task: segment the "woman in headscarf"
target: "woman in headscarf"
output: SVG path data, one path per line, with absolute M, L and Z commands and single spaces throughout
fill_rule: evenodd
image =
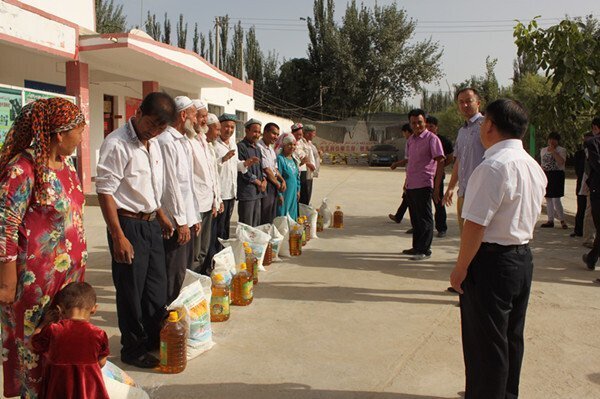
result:
M 293 156 L 296 146 L 296 140 L 293 135 L 289 133 L 285 133 L 279 137 L 276 143 L 276 148 L 279 152 L 277 159 L 277 165 L 278 169 L 286 183 L 286 190 L 278 194 L 277 216 L 282 216 L 289 215 L 293 220 L 297 220 L 298 216 L 298 203 L 300 192 L 300 175 L 298 165 Z
M 82 281 L 87 255 L 82 216 L 83 212 L 84 196 L 75 168 L 69 156 L 81 142 L 85 119 L 77 106 L 61 97 L 36 101 L 23 107 L 7 136 L 0 153 L 0 319 L 2 326 L 4 396 L 37 399 L 43 359 L 30 349 L 29 341 L 47 306 L 62 287 L 73 281 Z

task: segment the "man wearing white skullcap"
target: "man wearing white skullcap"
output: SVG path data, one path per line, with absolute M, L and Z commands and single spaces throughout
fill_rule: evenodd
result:
M 192 270 L 199 273 L 207 272 L 202 268 L 210 248 L 212 218 L 216 217 L 220 206 L 219 183 L 216 168 L 211 167 L 213 157 L 206 138 L 208 127 L 206 123 L 208 117 L 207 106 L 201 101 L 197 99 L 193 101 L 196 107 L 196 124 L 188 124 L 185 129 L 191 144 L 192 150 L 193 177 L 195 196 L 202 225 L 198 236 L 193 237 L 193 262 L 191 266 Z
M 210 224 L 203 221 L 202 225 L 201 246 L 205 255 L 200 272 L 206 275 L 210 275 L 212 270 L 212 261 L 213 257 L 216 252 L 217 230 L 217 223 L 218 215 L 222 213 L 224 209 L 224 205 L 221 195 L 221 190 L 220 177 L 218 173 L 217 157 L 214 146 L 215 142 L 220 135 L 221 125 L 217 116 L 211 113 L 207 114 L 207 123 L 208 129 L 205 138 L 208 143 L 209 166 L 211 173 L 214 177 L 213 184 L 213 191 L 215 195 L 215 207 L 217 212 L 210 215 Z
M 177 96 L 175 100 L 177 114 L 176 119 L 157 139 L 163 156 L 164 164 L 164 178 L 163 209 L 173 227 L 173 231 L 163 234 L 167 268 L 167 303 L 171 302 L 178 296 L 185 277 L 186 268 L 191 267 L 193 259 L 193 244 L 190 237 L 199 233 L 199 222 L 198 205 L 194 195 L 192 167 L 192 149 L 191 144 L 185 133 L 186 124 L 191 127 L 196 121 L 196 109 L 191 99 L 185 96 Z

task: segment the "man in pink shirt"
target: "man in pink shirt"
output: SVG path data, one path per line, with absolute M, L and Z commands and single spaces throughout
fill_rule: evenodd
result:
M 408 115 L 413 134 L 408 140 L 407 144 L 408 156 L 408 161 L 406 183 L 406 193 L 413 230 L 413 237 L 412 248 L 402 251 L 405 255 L 412 255 L 411 260 L 422 260 L 431 257 L 431 246 L 433 235 L 433 218 L 431 200 L 439 201 L 439 189 L 445 158 L 443 149 L 440 139 L 433 133 L 426 129 L 426 113 L 420 109 L 412 109 Z

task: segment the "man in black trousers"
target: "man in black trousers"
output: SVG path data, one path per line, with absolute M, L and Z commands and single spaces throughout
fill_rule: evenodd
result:
M 522 105 L 512 100 L 500 99 L 488 105 L 480 131 L 481 142 L 486 150 L 483 162 L 476 167 L 469 179 L 462 212 L 465 221 L 462 232 L 459 256 L 450 277 L 451 285 L 460 295 L 462 338 L 466 377 L 465 399 L 517 399 L 521 367 L 524 351 L 523 333 L 533 271 L 532 254 L 528 244 L 539 216 L 547 182 L 545 174 L 539 165 L 524 149 L 521 139 L 528 125 L 528 115 Z
M 246 172 L 238 171 L 237 182 L 238 214 L 239 222 L 255 227 L 261 224 L 261 200 L 265 194 L 267 187 L 267 181 L 265 177 L 261 166 L 262 162 L 262 156 L 261 151 L 257 144 L 261 134 L 261 129 L 262 123 L 254 118 L 245 123 L 245 137 L 237 144 L 239 160 L 246 161 L 253 158 L 257 158 L 259 162 L 248 167 Z

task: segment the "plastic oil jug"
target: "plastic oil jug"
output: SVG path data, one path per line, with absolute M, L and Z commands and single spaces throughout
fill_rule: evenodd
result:
M 317 217 L 317 226 L 316 231 L 318 232 L 322 232 L 324 229 L 324 220 L 323 215 L 319 213 Z
M 302 252 L 302 231 L 300 226 L 296 225 L 292 227 L 292 230 L 289 235 L 289 247 L 291 256 L 300 256 Z
M 210 312 L 211 316 L 211 322 L 218 322 L 227 321 L 230 316 L 230 291 L 228 285 L 226 285 L 223 276 L 220 274 L 216 274 L 213 278 L 213 285 L 211 289 L 212 291 Z
M 263 261 L 263 266 L 268 266 L 272 264 L 273 260 L 273 249 L 272 242 L 269 242 L 265 251 L 265 253 Z
M 247 268 L 248 272 L 253 276 L 253 281 L 254 285 L 258 285 L 258 259 L 253 253 L 252 249 L 246 241 L 244 244 L 245 257 L 245 261 Z
M 246 264 L 242 263 L 240 266 L 240 269 L 233 279 L 233 283 L 232 304 L 239 306 L 246 306 L 251 304 L 253 300 L 253 277 L 247 270 Z
M 333 227 L 336 228 L 342 228 L 344 227 L 343 218 L 343 213 L 340 206 L 336 206 L 336 210 L 333 215 Z
M 187 363 L 187 330 L 185 324 L 181 322 L 177 311 L 171 311 L 166 323 L 160 333 L 160 370 L 164 373 L 168 373 L 173 374 L 182 372 L 185 368 Z

